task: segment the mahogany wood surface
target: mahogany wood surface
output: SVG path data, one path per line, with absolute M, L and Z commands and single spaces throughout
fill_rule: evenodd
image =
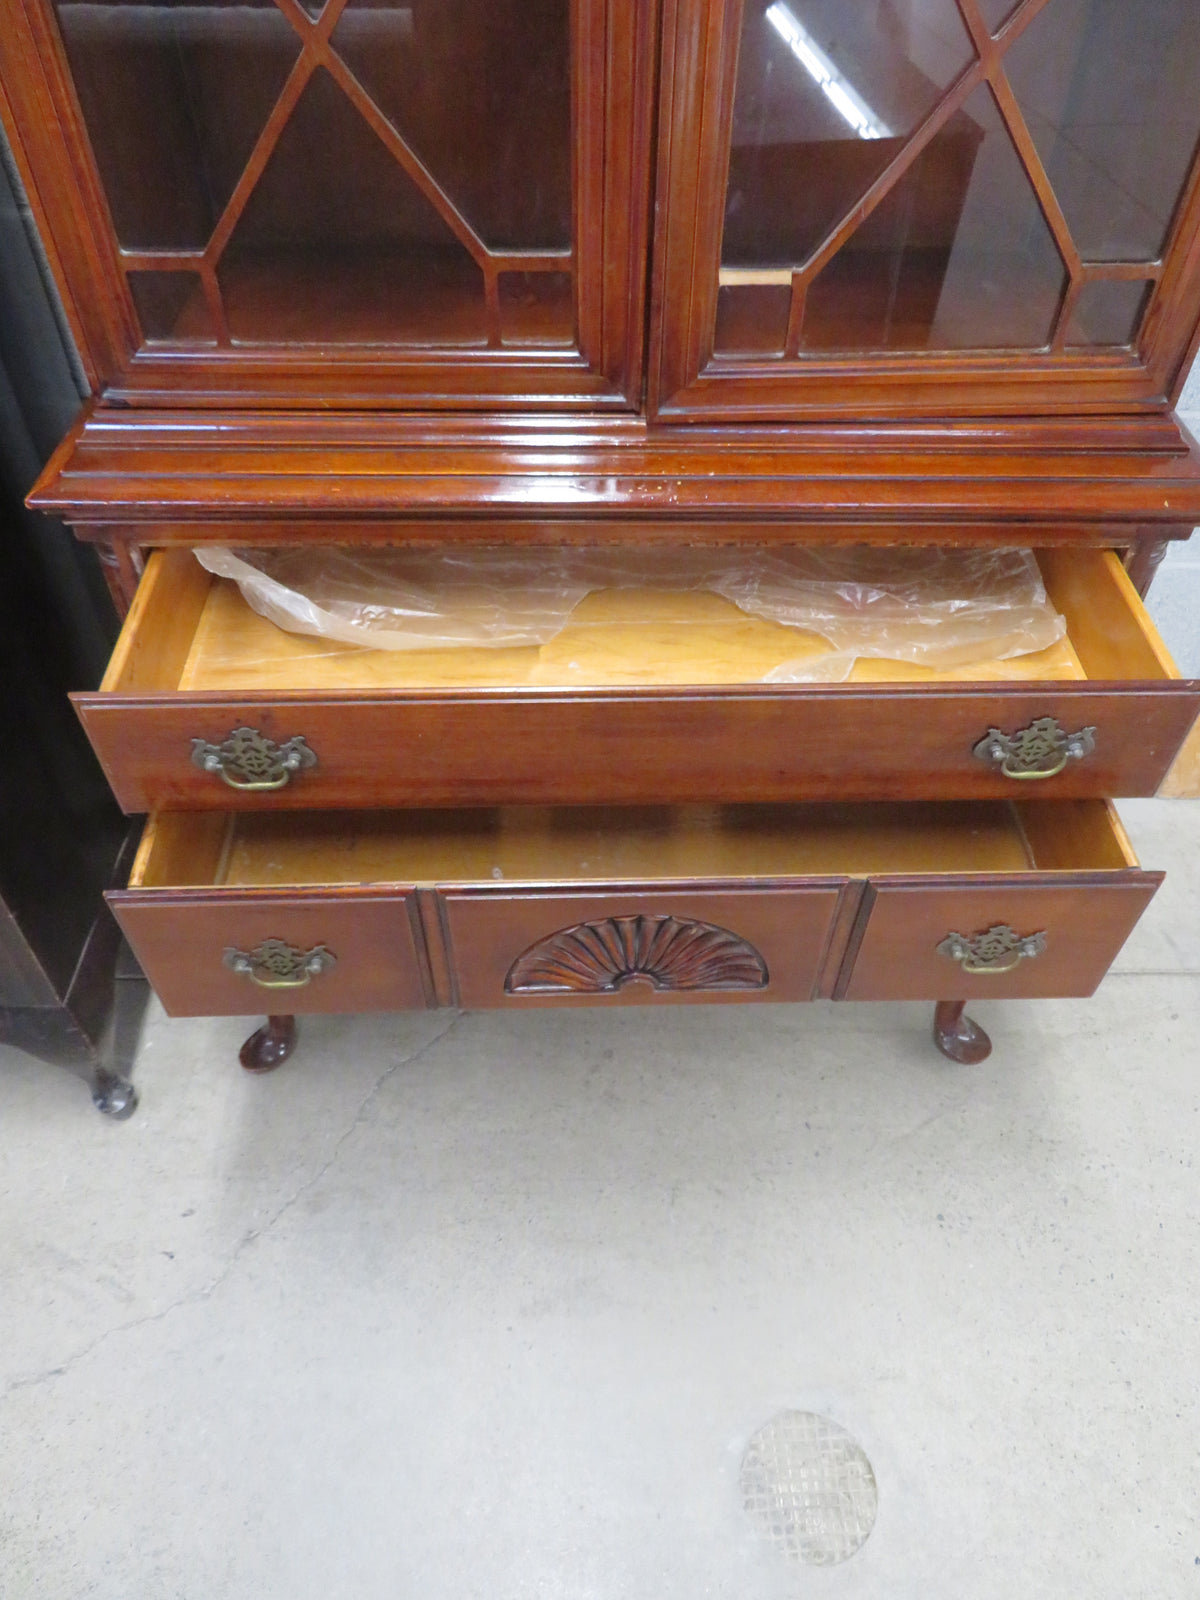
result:
M 119 923 L 160 1000 L 170 1015 L 248 1015 L 272 1003 L 286 1004 L 290 1012 L 360 1012 L 424 1007 L 430 1000 L 423 943 L 411 894 L 392 886 L 382 892 L 339 890 L 274 891 L 133 889 L 111 892 L 108 897 Z M 303 950 L 323 945 L 336 960 L 302 987 L 265 988 L 223 964 L 226 949 L 253 951 L 263 940 L 281 939 Z
M 991 1055 L 991 1039 L 980 1026 L 964 1013 L 965 1001 L 939 1001 L 935 1007 L 933 1034 L 935 1044 L 941 1053 L 955 1062 L 972 1065 L 977 1064 Z
M 86 730 L 124 810 L 227 808 L 266 810 L 347 807 L 798 800 L 1022 797 L 1035 787 L 1042 798 L 1099 795 L 1147 796 L 1156 792 L 1200 710 L 1200 688 L 1184 681 L 1151 685 L 1063 684 L 955 689 L 908 684 L 515 693 L 501 691 L 352 694 L 123 697 L 89 694 L 74 697 Z M 270 792 L 238 792 L 191 763 L 192 739 L 219 743 L 248 723 L 277 743 L 302 735 L 317 756 L 317 766 Z M 992 726 L 1015 731 L 1044 716 L 1054 716 L 1067 730 L 1096 726 L 1096 751 L 1045 780 L 1013 781 L 971 753 Z
M 457 1003 L 469 1008 L 505 1006 L 651 1004 L 812 999 L 844 887 L 834 880 L 812 880 L 792 885 L 665 885 L 640 891 L 589 889 L 575 892 L 521 892 L 508 888 L 448 889 L 440 895 Z M 766 972 L 761 988 L 750 982 L 727 988 L 710 987 L 702 977 L 672 989 L 638 977 L 609 991 L 578 978 L 576 987 L 545 994 L 534 989 L 507 991 L 505 981 L 516 960 L 538 942 L 558 939 L 563 962 L 588 942 L 575 931 L 582 925 L 635 917 L 675 919 L 728 931 L 761 956 Z M 593 932 L 590 943 L 597 944 L 601 935 Z
M 962 1012 L 967 999 L 1091 993 L 1161 879 L 1139 869 L 1114 817 L 1086 797 L 1153 794 L 1174 762 L 1172 785 L 1193 785 L 1200 684 L 1179 681 L 1123 576 L 1093 588 L 1071 560 L 1084 547 L 1128 548 L 1133 582 L 1144 587 L 1162 543 L 1200 522 L 1200 447 L 1170 413 L 1200 321 L 1200 163 L 1195 161 L 1160 259 L 1086 262 L 1003 72 L 1003 53 L 1047 2 L 1019 0 L 993 37 L 976 0 L 956 0 L 974 57 L 807 260 L 773 275 L 787 304 L 780 358 L 713 352 L 742 0 L 574 0 L 571 0 L 573 213 L 570 251 L 490 246 L 336 50 L 343 0 L 313 16 L 296 0 L 276 0 L 297 58 L 208 240 L 193 250 L 122 247 L 50 0 L 0 0 L 0 109 L 94 394 L 30 497 L 103 547 L 113 595 L 133 609 L 105 690 L 76 700 L 122 806 L 201 813 L 150 824 L 131 888 L 110 899 L 168 1012 L 237 1014 L 284 1005 L 244 1047 L 248 1066 L 266 1070 L 292 1050 L 295 1012 L 379 1010 L 408 1006 L 662 1003 L 812 998 L 931 998 L 938 1046 L 955 1060 L 979 1059 L 987 1038 Z M 768 543 L 774 541 L 1036 545 L 1088 676 L 1088 682 L 292 692 L 246 682 L 227 694 L 177 688 L 208 582 L 177 562 L 134 591 L 144 547 L 200 544 Z M 377 879 L 310 809 L 879 800 L 1006 799 L 1019 802 L 1003 841 L 1016 858 L 883 863 L 747 874 L 699 864 L 680 882 L 571 875 L 500 883 L 415 875 Z M 1064 264 L 1064 287 L 1044 349 L 801 351 L 810 286 L 976 93 L 993 94 Z M 482 328 L 472 348 L 311 342 L 280 277 L 230 250 L 289 117 L 319 73 L 332 82 L 482 275 L 481 306 L 457 309 L 435 282 L 405 327 Z M 301 735 L 318 759 L 271 792 L 232 789 L 192 763 L 193 739 L 219 744 L 247 724 L 280 744 Z M 1010 779 L 972 754 L 992 727 L 1013 732 L 1042 717 L 1095 732 L 1095 750 L 1036 783 Z M 573 273 L 572 345 L 506 347 L 502 275 Z M 1074 349 L 1068 334 L 1089 284 L 1145 281 L 1153 287 L 1136 342 L 1125 348 Z M 249 887 L 225 875 L 238 838 L 231 807 L 264 819 L 264 878 L 280 869 L 268 848 L 272 811 L 310 831 L 293 854 L 314 878 Z M 189 273 L 198 288 L 176 326 L 208 326 L 211 343 L 144 342 L 131 274 Z M 973 975 L 937 946 L 1003 925 L 1046 941 L 1005 972 Z M 270 940 L 328 953 L 301 987 L 262 988 L 227 961 Z M 379 334 L 365 301 L 387 280 L 387 263 L 364 261 L 349 305 L 326 293 L 320 310 L 359 340 Z M 271 344 L 236 343 L 247 325 L 269 326 Z M 562 332 L 550 290 L 533 314 Z M 938 218 L 962 209 L 959 191 L 934 198 Z M 851 292 L 833 314 L 851 328 L 858 312 Z
M 1170 415 L 910 422 L 847 421 L 840 425 L 656 427 L 637 417 L 418 417 L 363 413 L 205 412 L 92 406 L 63 441 L 30 495 L 30 504 L 66 516 L 81 532 L 106 539 L 135 536 L 143 543 L 245 541 L 245 519 L 254 522 L 254 542 L 298 543 L 334 537 L 347 541 L 486 543 L 500 537 L 552 542 L 609 535 L 603 530 L 637 519 L 646 538 L 668 522 L 692 537 L 761 540 L 775 524 L 836 526 L 849 538 L 890 537 L 900 542 L 1012 540 L 1019 524 L 1037 529 L 1037 542 L 1133 543 L 1149 525 L 1169 537 L 1185 537 L 1200 517 L 1200 448 Z
M 798 685 L 637 686 L 537 689 L 488 681 L 457 688 L 282 689 L 261 659 L 274 640 L 290 646 L 293 637 L 257 623 L 248 646 L 237 632 L 208 641 L 214 651 L 247 650 L 246 693 L 180 690 L 213 581 L 187 553 L 171 549 L 151 561 L 99 692 L 76 696 L 82 720 L 126 810 L 245 807 L 251 809 L 547 803 L 845 799 L 1148 794 L 1156 792 L 1200 710 L 1200 684 L 1180 679 L 1125 573 L 1111 552 L 1051 550 L 1039 555 L 1050 598 L 1062 612 L 1086 680 Z M 272 790 L 236 790 L 192 761 L 193 740 L 220 746 L 234 730 L 249 726 L 279 745 L 301 736 L 317 760 Z M 1095 749 L 1049 778 L 1013 779 L 973 753 L 990 728 L 1012 733 L 1050 715 L 1069 733 L 1092 727 Z
M 112 398 L 194 406 L 258 401 L 273 405 L 443 409 L 553 406 L 594 410 L 627 409 L 641 398 L 657 6 L 626 0 L 573 0 L 573 238 L 562 262 L 483 245 L 329 44 L 346 0 L 331 0 L 316 20 L 292 0 L 280 0 L 298 59 L 228 206 L 205 246 L 190 252 L 120 248 L 58 27 L 48 0 L 0 0 L 0 107 L 93 387 Z M 314 74 L 328 74 L 371 131 L 368 142 L 379 141 L 467 245 L 486 278 L 492 349 L 443 349 L 293 340 L 283 329 L 273 345 L 232 345 L 220 295 L 221 256 L 293 108 Z M 498 273 L 550 266 L 575 272 L 575 348 L 497 347 Z M 172 346 L 143 341 L 123 266 L 135 271 L 191 269 L 203 281 L 216 343 Z M 284 282 L 268 298 L 281 305 L 288 290 Z
M 129 890 L 109 896 L 131 943 L 171 1014 L 241 1013 L 276 996 L 297 1012 L 380 1010 L 427 1005 L 660 1004 L 833 998 L 936 998 L 948 988 L 968 997 L 1080 994 L 1094 988 L 1162 877 L 1141 870 L 1110 807 L 1095 801 L 994 806 L 734 808 L 717 816 L 697 806 L 666 813 L 433 813 L 407 821 L 396 812 L 357 821 L 320 813 L 259 827 L 246 819 L 164 814 L 149 823 Z M 334 958 L 301 987 L 263 988 L 229 968 L 227 950 L 250 952 L 269 939 Z M 974 976 L 937 947 L 952 934 L 969 939 L 1002 923 L 1046 946 L 1007 973 Z M 599 880 L 596 865 L 614 866 L 619 876 Z
M 1082 269 L 1057 203 L 1019 114 L 1010 127 L 1073 279 L 1058 309 L 1055 334 L 1044 349 L 835 353 L 806 351 L 804 361 L 713 356 L 734 89 L 743 11 L 741 0 L 665 0 L 648 402 L 651 415 L 665 420 L 734 419 L 769 421 L 815 415 L 884 416 L 1114 412 L 1166 405 L 1187 357 L 1200 305 L 1200 259 L 1195 244 L 1200 215 L 1200 174 L 1194 166 L 1163 257 L 1137 269 L 1156 283 L 1136 347 L 1088 351 L 1064 349 L 1065 331 L 1083 279 L 1104 266 Z M 957 108 L 987 80 L 1007 121 L 1014 107 L 1002 71 L 1002 52 L 1035 20 L 1047 0 L 1021 0 L 992 42 L 973 0 L 960 0 L 959 11 L 973 35 L 977 53 L 878 180 L 852 205 L 826 241 L 793 271 L 793 310 L 788 322 L 788 353 L 794 355 L 805 289 L 886 196 L 891 183 L 931 142 Z M 820 147 L 809 147 L 809 161 L 822 162 Z
M 938 999 L 949 990 L 966 999 L 1091 995 L 1162 881 L 1163 873 L 1128 870 L 1117 873 L 1061 873 L 1048 880 L 1032 874 L 983 874 L 957 881 L 934 883 L 916 878 L 876 879 L 868 885 L 857 931 L 834 997 L 841 999 Z M 937 948 L 952 933 L 972 937 L 998 925 L 1008 925 L 1022 936 L 1045 933 L 1045 950 L 1031 958 L 1018 961 L 1010 971 L 974 975 Z
M 1159 568 L 1167 553 L 1171 541 L 1161 538 L 1149 538 L 1142 541 L 1130 551 L 1127 566 L 1131 581 L 1143 599 L 1147 595 Z
M 291 1056 L 297 1041 L 297 1027 L 294 1015 L 269 1015 L 265 1025 L 257 1030 L 245 1041 L 239 1053 L 239 1061 L 244 1069 L 254 1074 L 264 1074 L 274 1070 Z

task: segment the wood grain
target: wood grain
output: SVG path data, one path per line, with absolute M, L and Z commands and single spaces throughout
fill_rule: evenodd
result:
M 807 1000 L 815 996 L 820 963 L 837 910 L 840 884 L 813 882 L 802 885 L 759 888 L 696 884 L 638 892 L 522 893 L 506 887 L 443 891 L 452 962 L 462 1005 L 469 1007 L 623 1004 L 738 1003 L 772 1000 Z M 767 979 L 761 986 L 664 988 L 636 978 L 610 993 L 585 990 L 557 995 L 507 990 L 505 980 L 518 959 L 540 941 L 563 935 L 583 922 L 640 916 L 653 919 L 669 917 L 721 928 L 752 949 L 765 963 Z
M 562 405 L 626 411 L 640 399 L 657 19 L 656 5 L 627 0 L 572 0 L 572 147 L 575 241 L 567 255 L 487 246 L 329 44 L 342 7 L 332 0 L 314 21 L 295 0 L 279 0 L 297 38 L 298 57 L 221 216 L 200 247 L 132 252 L 124 264 L 80 106 L 49 0 L 0 0 L 0 105 L 91 380 L 98 392 L 113 400 L 206 406 L 255 397 L 271 406 L 453 409 L 467 407 Z M 352 110 L 464 243 L 484 269 L 493 348 L 436 351 L 376 340 L 357 346 L 304 330 L 296 343 L 285 332 L 251 345 L 231 343 L 225 251 L 300 97 L 317 72 L 333 74 Z M 572 323 L 581 335 L 578 348 L 499 348 L 498 273 L 563 268 L 576 277 Z M 211 318 L 213 346 L 143 343 L 123 268 L 198 271 Z M 442 93 L 451 102 L 457 86 L 450 81 Z
M 129 890 L 111 896 L 115 911 L 169 1010 L 176 1014 L 246 1012 L 285 999 L 290 1011 L 380 1009 L 421 1004 L 678 1003 L 683 1000 L 804 999 L 827 993 L 853 998 L 1086 992 L 1098 979 L 1162 876 L 1141 872 L 1110 807 L 1089 803 L 749 807 L 346 814 L 157 816 L 149 823 Z M 581 924 L 623 924 L 632 917 L 717 929 L 722 950 L 744 944 L 765 969 L 750 983 L 692 981 L 581 982 L 556 995 L 509 979 L 536 945 L 576 947 Z M 969 978 L 935 948 L 952 930 L 968 936 L 1003 920 L 1024 932 L 1047 931 L 1047 951 L 1006 977 Z M 337 962 L 301 988 L 261 992 L 222 964 L 226 947 L 249 950 L 266 938 L 329 949 Z
M 951 993 L 958 999 L 1068 996 L 1087 996 L 1094 992 L 1162 880 L 1163 874 L 1129 871 L 1109 875 L 1064 872 L 1040 881 L 1035 875 L 998 876 L 935 884 L 914 879 L 873 880 L 867 888 L 865 929 L 852 963 L 842 974 L 837 999 L 940 999 Z M 1022 935 L 1045 932 L 1046 949 L 1034 958 L 1021 960 L 1011 972 L 971 975 L 937 948 L 951 931 L 969 936 L 1005 923 Z
M 360 1012 L 424 1007 L 428 988 L 422 944 L 412 896 L 394 888 L 377 894 L 348 888 L 338 891 L 246 891 L 128 890 L 109 893 L 109 903 L 158 997 L 170 1015 L 246 1015 L 287 1005 L 288 1012 Z M 307 949 L 321 943 L 336 957 L 336 964 L 301 987 L 269 990 L 229 970 L 222 961 L 225 949 L 232 947 L 247 951 L 274 937 Z

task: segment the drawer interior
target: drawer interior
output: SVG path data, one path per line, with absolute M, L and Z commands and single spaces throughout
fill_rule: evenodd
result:
M 149 822 L 133 872 L 130 889 L 372 884 L 563 884 L 795 879 L 804 877 L 1092 871 L 1134 869 L 1138 864 L 1117 816 L 1105 800 L 1068 801 L 696 806 L 617 808 L 506 807 L 463 811 L 160 813 Z
M 824 648 L 795 629 L 747 615 L 717 595 L 630 589 L 588 596 L 561 634 L 544 647 L 384 652 L 286 632 L 251 609 L 234 583 L 209 575 L 186 549 L 154 552 L 101 689 L 116 694 L 481 689 L 734 684 L 762 681 L 771 668 Z M 1037 552 L 1049 597 L 1067 622 L 1067 636 L 1046 651 L 942 671 L 899 661 L 858 660 L 850 682 L 1155 681 L 1179 676 L 1115 552 L 1077 547 Z

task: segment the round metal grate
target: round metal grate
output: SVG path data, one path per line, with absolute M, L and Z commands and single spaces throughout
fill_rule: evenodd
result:
M 739 1481 L 744 1508 L 760 1532 L 788 1557 L 812 1565 L 832 1565 L 845 1561 L 864 1544 L 874 1524 L 879 1499 L 872 1467 L 861 1447 L 843 1428 L 818 1414 L 785 1410 L 769 1421 L 751 1439 L 742 1458 Z

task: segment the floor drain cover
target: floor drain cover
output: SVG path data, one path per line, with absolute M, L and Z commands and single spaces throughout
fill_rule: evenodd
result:
M 873 1470 L 862 1448 L 843 1428 L 818 1414 L 784 1410 L 765 1425 L 750 1440 L 741 1463 L 740 1486 L 744 1508 L 760 1532 L 787 1556 L 811 1565 L 833 1565 L 846 1560 L 864 1544 L 875 1522 L 878 1496 Z

